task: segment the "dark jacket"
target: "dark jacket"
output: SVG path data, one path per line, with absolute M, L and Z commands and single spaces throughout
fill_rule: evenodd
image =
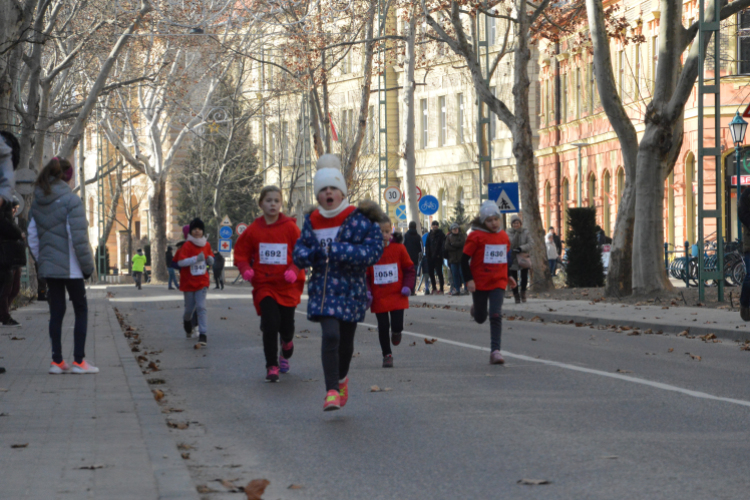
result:
M 562 257 L 562 244 L 560 236 L 556 233 L 553 236 L 553 238 L 557 253 L 560 258 Z
M 448 262 L 451 264 L 460 264 L 462 259 L 463 249 L 466 242 L 466 235 L 459 230 L 458 234 L 449 233 L 446 237 L 445 242 L 445 250 L 447 254 Z
M 425 248 L 425 253 L 430 263 L 436 263 L 440 262 L 444 259 L 445 235 L 442 230 L 438 229 L 436 230 L 431 230 L 428 236 Z
M 416 229 L 410 229 L 405 234 L 403 243 L 406 248 L 408 254 L 415 266 L 419 265 L 419 255 L 423 253 L 422 239 Z
M 223 271 L 225 264 L 225 258 L 220 252 L 216 251 L 214 254 L 214 259 L 213 269 L 214 273 L 218 275 Z
M 740 198 L 740 202 L 738 214 L 739 219 L 742 223 L 743 237 L 743 252 L 750 252 L 750 188 L 745 188 L 742 192 Z

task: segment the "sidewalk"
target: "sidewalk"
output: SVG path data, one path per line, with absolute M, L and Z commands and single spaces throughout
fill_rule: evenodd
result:
M 741 341 L 750 340 L 750 324 L 741 320 L 738 310 L 715 309 L 700 307 L 689 307 L 680 302 L 676 305 L 671 303 L 637 306 L 604 301 L 596 302 L 581 300 L 559 300 L 536 298 L 529 298 L 526 304 L 515 304 L 513 297 L 505 297 L 502 313 L 506 316 L 521 316 L 527 320 L 537 316 L 546 322 L 561 321 L 610 326 L 610 325 L 623 326 L 645 330 L 650 328 L 655 332 L 661 329 L 663 333 L 677 334 L 687 330 L 690 336 L 700 336 L 714 333 L 718 338 Z M 440 296 L 413 296 L 409 298 L 412 307 L 424 304 L 465 310 L 467 314 L 472 302 L 471 296 L 451 296 L 447 294 Z
M 89 325 L 86 354 L 89 361 L 101 369 L 97 375 L 49 375 L 50 349 L 47 326 L 49 316 L 47 303 L 35 303 L 13 313 L 23 327 L 0 329 L 0 365 L 8 370 L 0 379 L 0 498 L 25 499 L 159 499 L 163 498 L 198 499 L 197 492 L 149 388 L 128 346 L 103 289 L 88 289 Z M 69 305 L 63 328 L 64 359 L 72 363 L 73 310 Z

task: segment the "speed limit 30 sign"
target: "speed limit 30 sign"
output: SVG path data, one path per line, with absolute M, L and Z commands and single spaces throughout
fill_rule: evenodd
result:
M 394 186 L 389 186 L 384 192 L 384 197 L 386 202 L 390 204 L 399 204 L 402 196 L 402 194 L 399 188 Z

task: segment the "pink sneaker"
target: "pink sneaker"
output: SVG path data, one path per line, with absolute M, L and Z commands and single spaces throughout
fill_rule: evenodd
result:
M 344 407 L 348 400 L 348 386 L 349 380 L 347 376 L 343 382 L 339 381 L 339 387 L 340 407 Z
M 281 347 L 282 352 L 282 356 L 287 359 L 291 358 L 294 350 L 294 346 L 293 341 L 289 341 L 288 343 L 286 342 L 282 342 Z
M 490 359 L 490 364 L 504 364 L 505 360 L 501 354 L 500 350 L 496 350 L 491 352 Z
M 268 382 L 278 382 L 279 378 L 279 374 L 280 370 L 278 366 L 272 366 L 267 369 L 267 373 L 266 380 Z
M 56 363 L 53 361 L 50 366 L 49 371 L 50 374 L 64 374 L 70 372 L 70 366 L 64 360 L 60 363 Z
M 340 398 L 339 391 L 331 390 L 327 392 L 324 404 L 324 411 L 330 411 L 339 410 L 341 406 L 340 402 Z

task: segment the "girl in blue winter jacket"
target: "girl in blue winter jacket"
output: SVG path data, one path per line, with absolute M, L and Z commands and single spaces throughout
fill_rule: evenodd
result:
M 347 198 L 347 187 L 341 171 L 338 157 L 327 153 L 318 160 L 314 186 L 319 207 L 306 216 L 300 239 L 296 244 L 293 255 L 294 264 L 300 268 L 312 267 L 312 273 L 308 283 L 308 320 L 320 322 L 322 329 L 322 359 L 327 393 L 323 411 L 339 410 L 348 400 L 348 372 L 353 353 L 353 341 L 357 323 L 364 319 L 367 306 L 366 295 L 366 270 L 380 259 L 383 252 L 383 239 L 378 223 L 386 217 L 377 205 L 371 202 L 363 202 L 357 207 L 349 205 Z

